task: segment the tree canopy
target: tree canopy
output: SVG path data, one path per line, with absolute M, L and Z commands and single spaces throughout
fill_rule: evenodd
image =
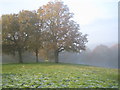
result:
M 78 25 L 73 19 L 73 13 L 71 13 L 69 12 L 69 8 L 60 1 L 55 1 L 53 2 L 48 2 L 48 4 L 41 6 L 38 10 L 34 11 L 23 10 L 21 11 L 17 14 L 12 14 L 2 15 L 3 24 L 2 25 L 3 32 L 2 36 L 3 40 L 3 52 L 12 53 L 18 52 L 19 56 L 19 59 L 21 63 L 23 62 L 22 59 L 22 54 L 24 51 L 28 51 L 36 53 L 36 62 L 38 62 L 38 58 L 39 52 L 42 48 L 42 50 L 47 50 L 47 52 L 52 52 L 56 63 L 60 62 L 59 61 L 58 56 L 59 58 L 59 53 L 66 50 L 67 51 L 80 52 L 81 50 L 85 50 L 86 46 L 85 45 L 87 42 L 87 37 L 86 33 L 84 36 L 80 31 L 79 23 Z

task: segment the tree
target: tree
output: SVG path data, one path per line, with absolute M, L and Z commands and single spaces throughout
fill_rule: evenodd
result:
M 85 45 L 87 41 L 86 35 L 82 35 L 81 31 L 80 33 L 79 30 L 79 26 L 76 22 L 72 20 L 73 14 L 74 13 L 70 13 L 68 7 L 61 2 L 57 1 L 54 2 L 50 2 L 46 5 L 45 5 L 42 7 L 41 7 L 43 11 L 44 15 L 46 34 L 47 34 L 49 35 L 44 38 L 47 38 L 48 42 L 46 43 L 49 43 L 51 47 L 53 47 L 52 49 L 54 54 L 55 60 L 56 63 L 58 63 L 59 59 L 58 61 L 59 53 L 62 52 L 64 50 L 78 52 L 80 52 L 80 50 L 85 50 Z
M 3 15 L 2 18 L 2 27 L 3 33 L 2 31 L 3 45 L 3 52 L 11 54 L 15 54 L 15 52 L 18 52 L 19 58 L 19 63 L 23 63 L 22 57 L 22 53 L 28 48 L 27 45 L 28 47 L 27 43 L 28 39 L 30 36 L 32 28 L 33 28 L 32 23 L 32 12 L 30 11 L 24 10 L 20 12 L 18 13 L 20 14 L 13 14 Z
M 0 57 L 2 54 L 2 17 L 0 15 Z
M 19 62 L 21 63 L 23 62 L 22 57 L 23 52 L 24 52 L 27 50 L 34 52 L 36 55 L 36 62 L 38 62 L 39 49 L 40 51 L 41 47 L 43 51 L 46 50 L 50 50 L 45 53 L 47 53 L 46 57 L 45 55 L 43 56 L 47 58 L 49 57 L 48 53 L 51 52 L 53 52 L 56 64 L 58 61 L 59 53 L 65 50 L 67 51 L 80 52 L 81 50 L 85 50 L 85 45 L 87 41 L 87 35 L 83 35 L 80 31 L 79 28 L 79 24 L 77 24 L 73 19 L 72 21 L 73 15 L 73 13 L 70 13 L 68 8 L 67 6 L 63 4 L 63 2 L 56 1 L 54 2 L 49 2 L 48 4 L 41 7 L 36 11 L 21 10 L 18 14 L 12 14 L 4 15 L 2 16 L 3 22 L 2 26 L 3 30 L 2 39 L 3 37 L 3 51 L 6 53 L 14 54 L 17 52 L 18 52 L 19 58 Z
M 30 23 L 31 28 L 30 32 L 28 33 L 30 33 L 28 43 L 28 47 L 29 51 L 31 51 L 35 53 L 36 57 L 36 62 L 38 62 L 39 50 L 41 47 L 42 49 L 42 40 L 43 42 L 42 37 L 43 39 L 42 34 L 43 24 L 42 20 L 43 21 L 41 17 L 42 13 L 41 15 L 40 10 L 37 11 L 39 12 L 33 11 L 35 12 L 31 12 L 31 25 Z
M 9 15 L 2 15 L 2 50 L 4 53 L 11 54 L 15 54 L 16 49 L 17 51 L 17 45 L 16 47 L 17 43 L 16 38 L 17 34 L 16 36 L 17 33 L 16 33 L 19 29 L 18 19 L 17 15 L 18 16 L 17 14 L 12 14 L 14 15 L 11 14 Z

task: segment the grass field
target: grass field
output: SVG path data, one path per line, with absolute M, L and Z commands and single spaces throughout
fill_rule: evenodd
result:
M 103 68 L 90 66 L 81 65 L 67 64 L 63 64 L 45 63 L 40 63 L 38 64 L 4 64 L 2 68 L 2 88 L 118 88 L 118 70 L 116 69 Z

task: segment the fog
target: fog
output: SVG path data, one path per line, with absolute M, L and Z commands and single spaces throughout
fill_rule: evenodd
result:
M 3 64 L 8 63 L 19 63 L 19 60 L 17 52 L 16 55 L 7 55 L 3 53 L 2 54 L 2 62 Z M 36 58 L 34 54 L 27 52 L 26 52 L 22 54 L 23 62 L 25 63 L 29 63 L 36 62 Z M 40 56 L 39 58 L 39 62 L 43 62 L 45 60 L 40 59 Z
M 95 48 L 91 51 L 92 50 L 88 49 L 87 50 L 80 53 L 65 52 L 60 54 L 60 62 L 71 63 L 79 64 L 83 64 L 97 66 L 103 67 L 114 68 L 118 68 L 118 46 L 117 44 L 115 45 L 111 46 L 113 47 L 108 47 L 104 45 L 100 45 Z
M 108 47 L 104 45 L 100 45 L 96 47 L 92 50 L 91 51 L 88 47 L 86 50 L 87 51 L 82 51 L 81 53 L 65 52 L 61 52 L 59 56 L 59 62 L 66 63 L 82 64 L 96 66 L 104 67 L 113 68 L 118 68 L 118 46 L 117 44 L 115 45 L 111 46 L 113 47 Z M 10 55 L 2 54 L 2 63 L 18 63 L 18 58 L 17 54 L 14 56 Z M 23 55 L 23 61 L 28 63 L 29 62 L 33 62 L 37 61 L 35 59 L 35 55 L 34 55 L 31 53 L 25 52 Z M 39 57 L 39 62 L 44 62 L 44 60 Z

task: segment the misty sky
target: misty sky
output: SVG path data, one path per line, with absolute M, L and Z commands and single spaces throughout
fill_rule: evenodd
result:
M 87 44 L 88 47 L 91 48 L 95 47 L 96 45 L 103 44 L 110 46 L 117 43 L 118 41 L 118 1 L 120 0 L 62 0 L 64 3 L 65 4 L 69 7 L 70 11 L 74 13 L 74 19 L 79 25 L 80 23 L 80 31 L 84 33 L 82 34 L 88 34 L 88 38 L 89 42 Z M 1 16 L 3 14 L 17 13 L 21 10 L 36 10 L 41 6 L 46 4 L 51 0 L 0 0 L 0 12 Z

